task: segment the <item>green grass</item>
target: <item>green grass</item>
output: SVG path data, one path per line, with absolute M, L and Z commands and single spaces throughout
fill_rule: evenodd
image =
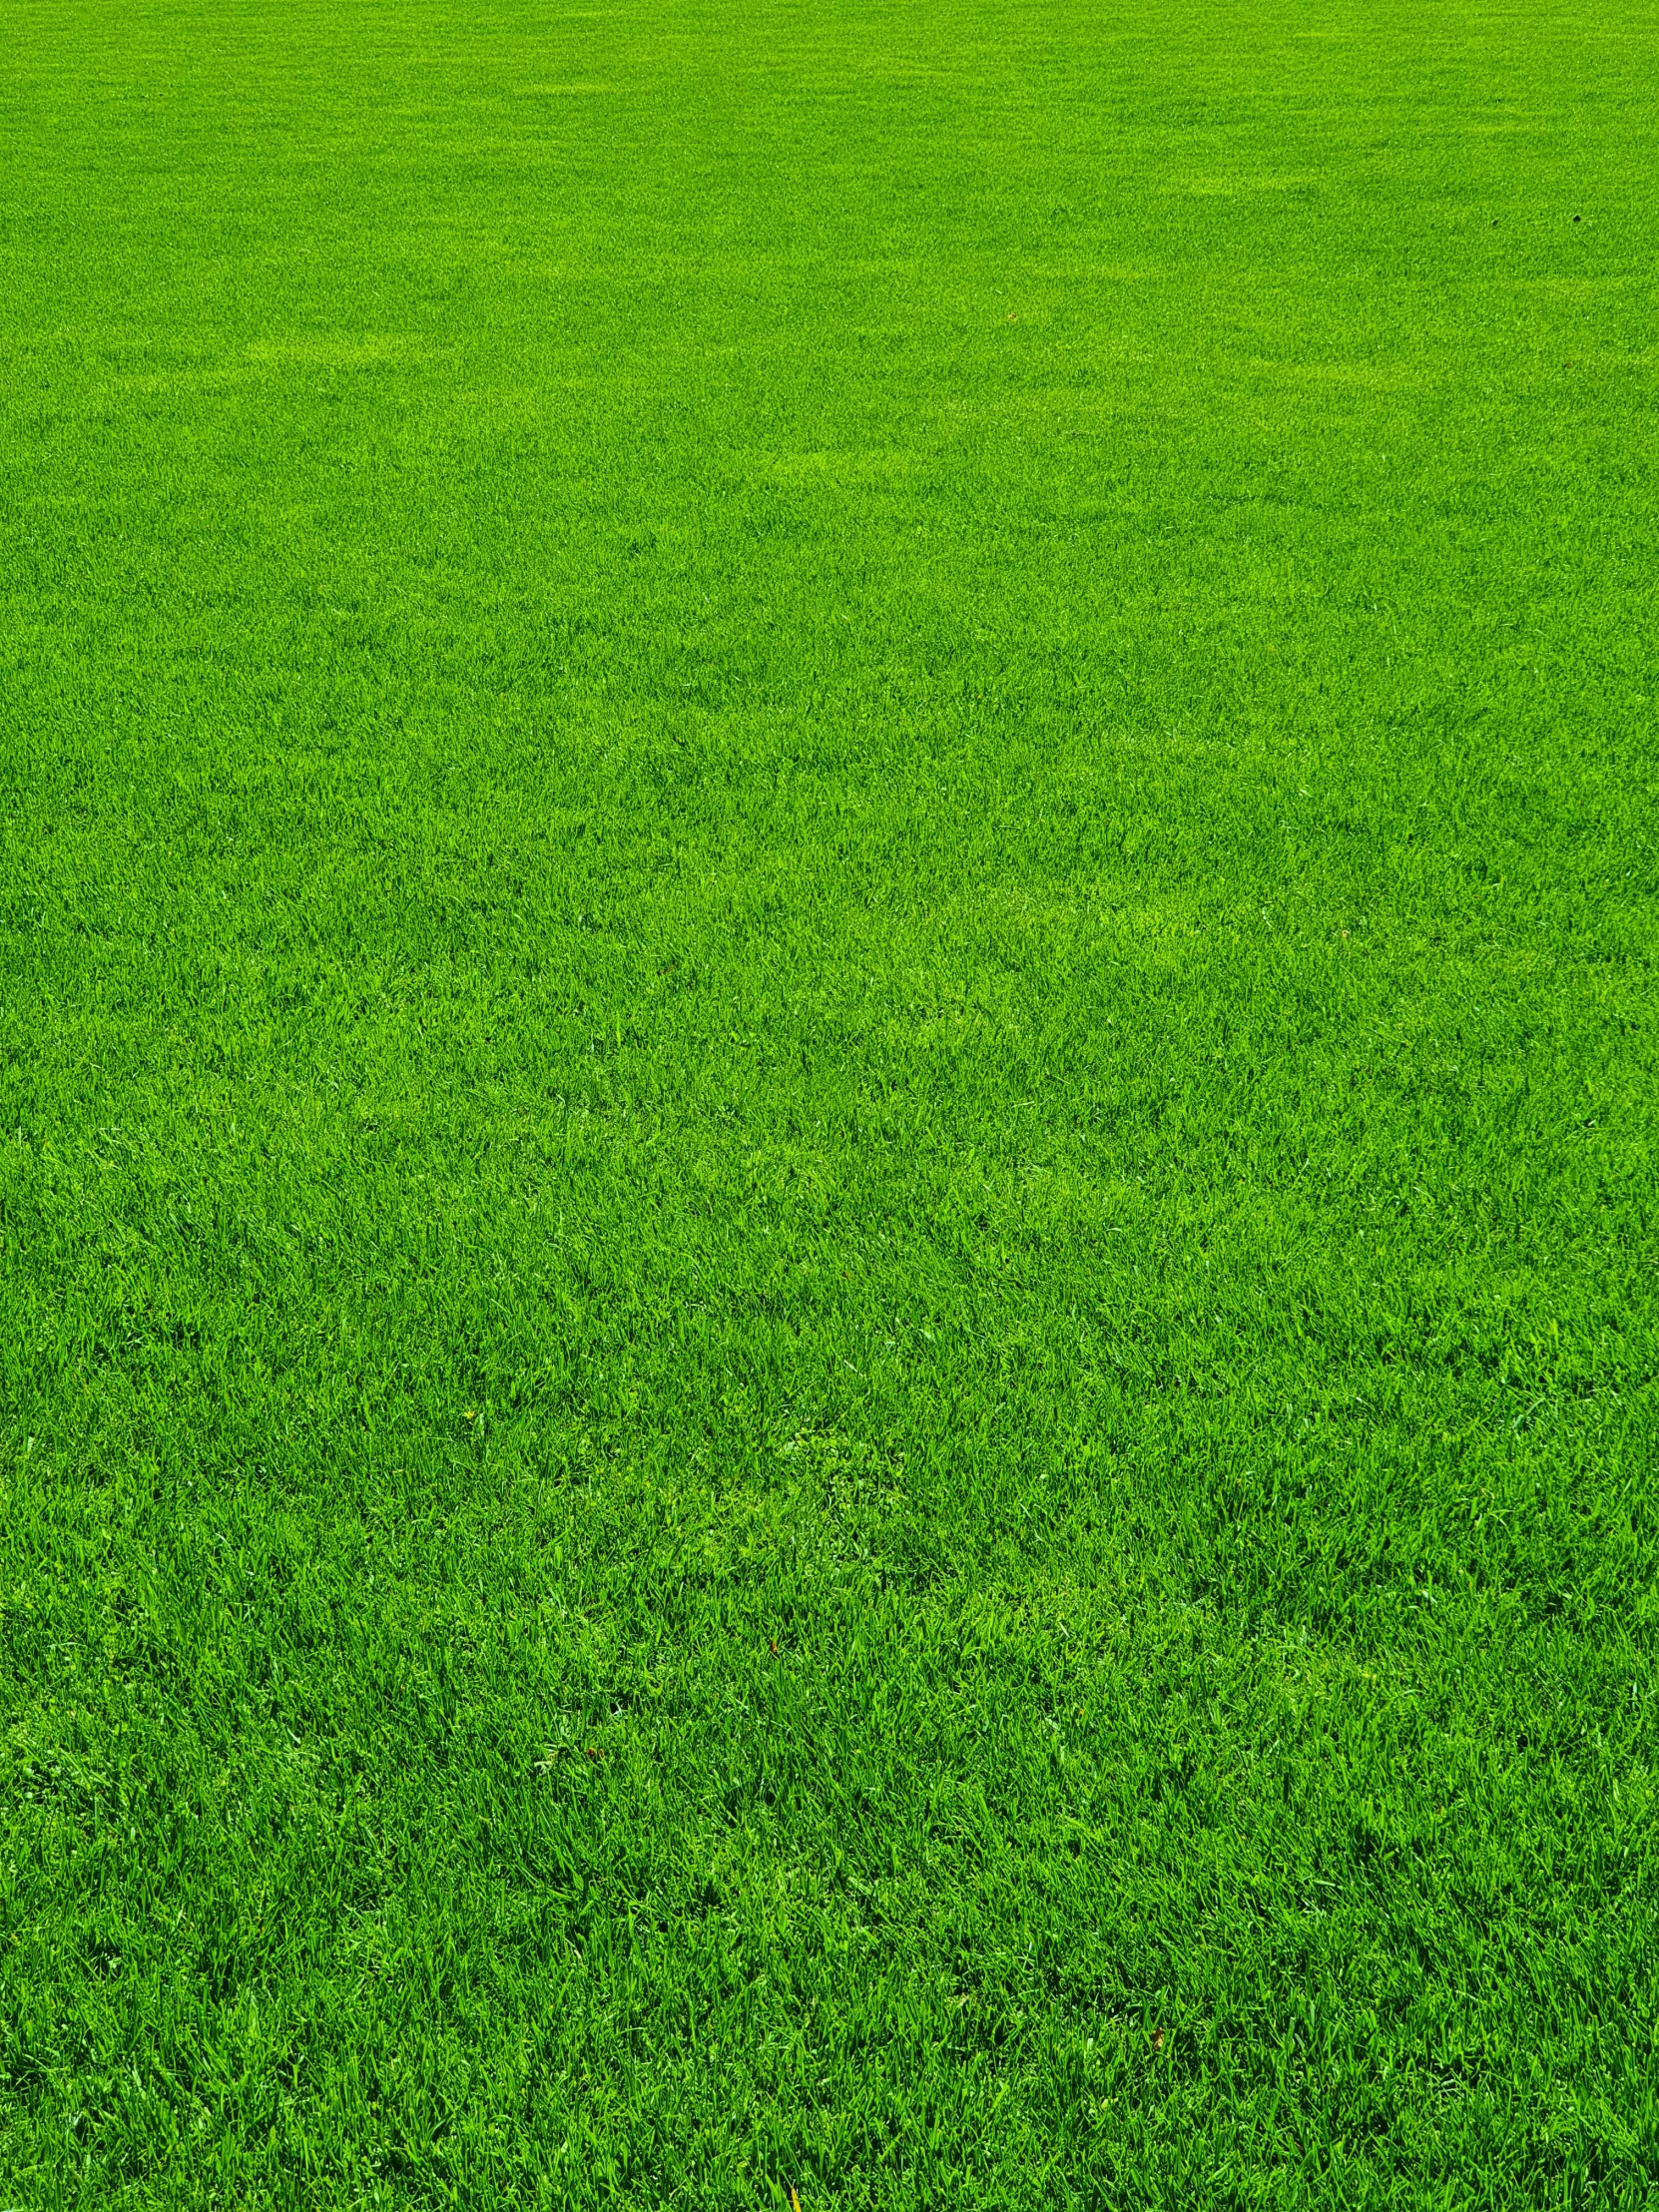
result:
M 0 2207 L 1649 2207 L 1659 2193 L 1659 1649 L 1654 335 L 1657 23 L 1632 0 L 1489 13 L 1397 0 L 16 0 L 0 69 Z

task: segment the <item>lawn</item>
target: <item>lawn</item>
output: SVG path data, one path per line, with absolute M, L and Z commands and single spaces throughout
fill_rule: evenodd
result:
M 1375 0 L 13 0 L 0 72 L 0 2208 L 780 2207 L 802 2212 L 1651 2207 L 1659 2193 L 1659 754 L 1655 717 L 1659 24 L 1636 0 L 1493 12 Z

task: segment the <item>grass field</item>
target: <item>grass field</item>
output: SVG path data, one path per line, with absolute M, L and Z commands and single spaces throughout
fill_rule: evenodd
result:
M 1632 0 L 1483 12 L 1397 0 L 13 0 L 0 70 L 0 2207 L 1650 2207 L 1659 2197 L 1659 1412 L 1655 346 L 1659 19 Z

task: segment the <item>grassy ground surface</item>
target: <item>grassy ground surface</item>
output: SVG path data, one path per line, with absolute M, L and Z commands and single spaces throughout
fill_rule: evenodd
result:
M 0 2204 L 11 2206 L 1647 2206 L 1659 2188 L 1655 1250 L 1654 17 L 1626 0 L 1491 13 L 1372 0 L 813 0 L 558 8 L 522 0 L 16 0 L 0 77 Z

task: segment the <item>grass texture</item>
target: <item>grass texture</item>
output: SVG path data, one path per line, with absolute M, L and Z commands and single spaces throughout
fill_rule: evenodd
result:
M 0 2207 L 1648 2207 L 1659 2193 L 1656 1380 L 1655 19 L 1626 0 L 1475 11 L 1412 0 L 15 0 L 0 70 Z

